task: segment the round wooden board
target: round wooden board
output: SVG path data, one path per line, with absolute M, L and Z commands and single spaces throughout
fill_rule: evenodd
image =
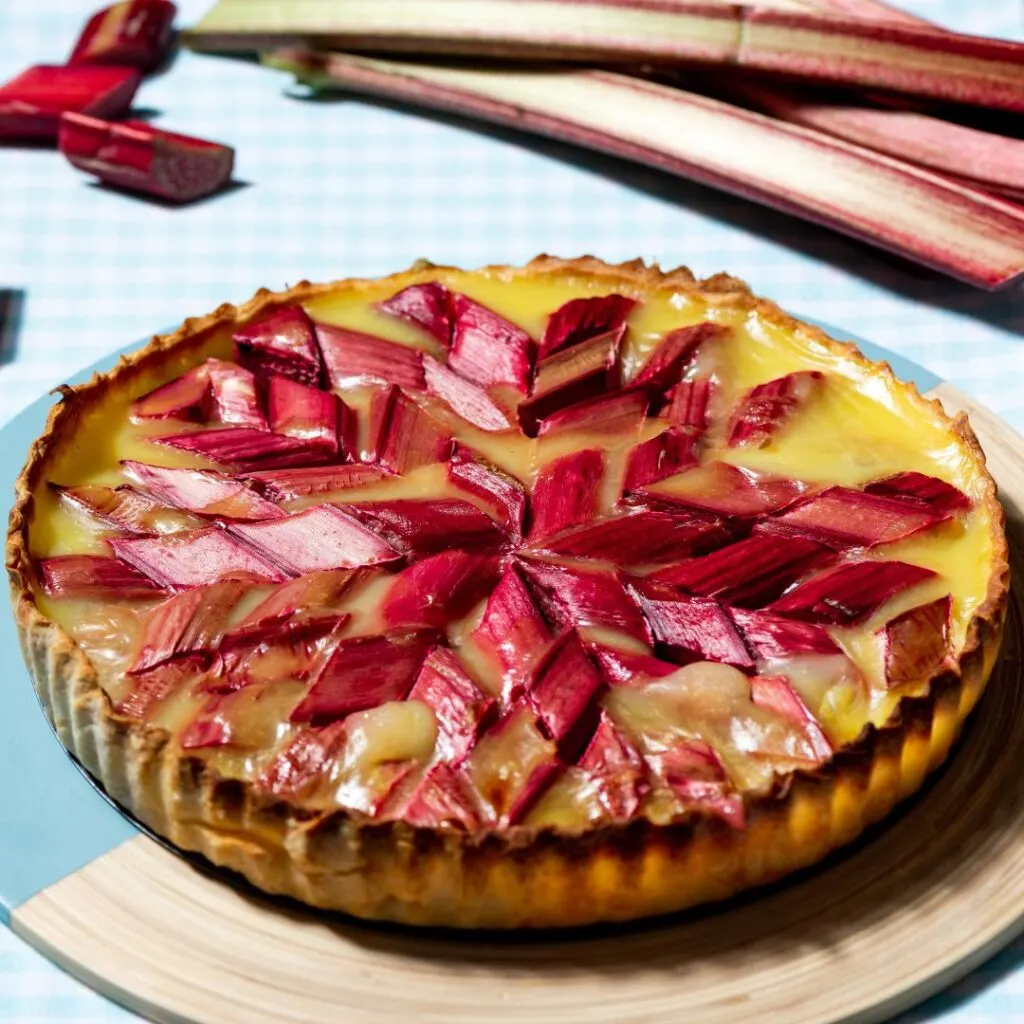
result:
M 1024 776 L 1016 753 L 1024 747 L 1024 688 L 1021 683 L 1022 590 L 1014 584 L 1006 649 L 976 714 L 948 764 L 896 819 L 845 853 L 783 885 L 716 908 L 623 929 L 509 937 L 428 933 L 369 926 L 277 905 L 198 870 L 140 834 L 22 903 L 11 915 L 14 929 L 67 969 L 118 1001 L 158 1021 L 212 1024 L 336 1024 L 442 1024 L 486 1020 L 492 1024 L 535 1024 L 539 1021 L 734 1024 L 753 1020 L 794 1024 L 882 1020 L 947 985 L 990 956 L 1024 927 Z M 1024 564 L 1024 438 L 944 383 L 932 390 L 950 410 L 967 409 L 988 456 L 1006 506 L 1014 571 Z

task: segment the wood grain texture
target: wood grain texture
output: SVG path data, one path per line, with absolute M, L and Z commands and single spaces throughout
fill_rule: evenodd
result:
M 455 936 L 369 926 L 270 903 L 203 873 L 141 836 L 29 900 L 12 917 L 16 931 L 96 989 L 159 1021 L 211 1024 L 335 1024 L 450 1024 L 486 1020 L 492 1024 L 536 1024 L 553 1019 L 585 1024 L 673 1024 L 685 1020 L 714 1024 L 760 1021 L 800 1024 L 881 1020 L 957 979 L 1016 935 L 1024 918 L 1024 779 L 1013 753 L 1024 746 L 1024 695 L 1020 663 L 1024 594 L 1015 582 L 1010 603 L 1006 649 L 979 707 L 946 769 L 890 825 L 800 879 L 719 907 L 630 927 L 534 937 Z M 1013 567 L 1024 567 L 1024 439 L 947 384 L 934 390 L 950 411 L 967 410 L 985 449 L 1006 505 Z

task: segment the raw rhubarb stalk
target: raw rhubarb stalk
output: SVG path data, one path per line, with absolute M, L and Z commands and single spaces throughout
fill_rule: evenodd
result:
M 381 311 L 420 328 L 447 348 L 450 344 L 454 312 L 452 293 L 440 282 L 428 282 L 407 287 L 379 304 L 377 308 Z
M 399 815 L 403 821 L 414 826 L 430 828 L 457 825 L 469 831 L 480 828 L 480 816 L 471 786 L 463 774 L 445 762 L 440 762 L 428 770 Z
M 39 65 L 28 69 L 0 88 L 0 139 L 35 138 L 57 139 L 63 114 L 89 115 L 102 118 L 123 116 L 128 111 L 141 79 L 138 71 L 127 67 L 79 66 L 53 66 Z
M 447 466 L 447 475 L 451 483 L 484 503 L 507 532 L 511 541 L 517 544 L 521 541 L 523 523 L 527 502 L 526 492 L 519 481 L 490 464 L 484 457 L 464 446 L 456 444 Z
M 779 676 L 767 677 L 754 676 L 751 680 L 751 699 L 755 705 L 784 719 L 800 729 L 812 753 L 819 759 L 823 761 L 832 756 L 833 748 L 818 722 L 796 692 L 785 678 Z
M 657 391 L 665 390 L 679 383 L 701 345 L 710 339 L 720 336 L 726 329 L 711 322 L 703 322 L 675 329 L 664 336 L 630 383 Z
M 524 394 L 528 391 L 533 364 L 535 343 L 525 331 L 488 308 L 459 293 L 452 298 L 452 332 L 449 365 L 463 377 L 483 387 L 506 386 Z
M 238 365 L 227 361 L 213 358 L 206 360 L 205 365 L 210 386 L 205 399 L 204 417 L 208 422 L 259 430 L 267 428 L 267 419 L 262 407 L 256 379 L 253 373 Z
M 290 743 L 272 759 L 257 778 L 256 786 L 280 798 L 294 797 L 307 792 L 326 777 L 331 766 L 341 757 L 346 739 L 344 721 L 338 721 L 319 729 L 301 728 Z
M 371 435 L 370 448 L 365 454 L 364 461 L 374 462 L 390 472 L 400 475 L 421 466 L 446 460 L 451 450 L 451 433 L 410 398 L 396 385 L 386 391 L 375 394 L 371 404 Z
M 201 420 L 205 409 L 210 386 L 207 366 L 202 364 L 135 400 L 130 407 L 130 415 L 133 422 L 140 422 L 153 419 L 169 419 Z
M 632 448 L 628 454 L 624 484 L 626 491 L 632 491 L 696 466 L 700 460 L 697 451 L 698 439 L 690 429 L 671 427 L 661 434 Z
M 234 164 L 234 149 L 223 144 L 160 129 L 144 121 L 132 120 L 116 123 L 74 112 L 67 112 L 60 119 L 58 145 L 61 152 L 75 167 L 98 177 L 105 183 L 155 196 L 171 202 L 189 202 L 214 193 L 230 181 Z M 117 116 L 118 112 L 106 111 L 103 117 Z M 87 111 L 91 115 L 98 115 L 100 111 Z
M 420 350 L 383 338 L 334 325 L 318 322 L 314 324 L 316 338 L 323 358 L 329 383 L 337 389 L 372 383 L 393 384 L 409 390 L 422 390 L 424 386 L 422 355 Z
M 648 789 L 644 762 L 638 751 L 616 728 L 605 712 L 601 712 L 597 728 L 577 764 L 588 775 L 599 803 L 603 810 L 612 820 L 624 821 L 633 817 L 639 809 L 643 797 Z
M 734 607 L 730 609 L 730 615 L 759 661 L 779 661 L 802 655 L 836 655 L 841 653 L 840 648 L 823 626 L 808 622 L 785 618 L 766 612 Z
M 471 503 L 457 499 L 399 499 L 390 501 L 351 503 L 342 506 L 346 512 L 377 533 L 398 550 L 414 555 L 428 555 L 451 548 L 455 542 L 466 551 L 482 553 L 497 552 L 508 548 L 509 538 L 491 517 Z
M 604 71 L 571 70 L 518 72 L 458 69 L 341 55 L 287 52 L 270 61 L 318 89 L 349 88 L 478 117 L 641 162 L 752 199 L 836 229 L 983 288 L 994 289 L 1013 283 L 1024 271 L 1024 215 L 1019 208 L 893 158 L 697 94 Z
M 98 11 L 89 19 L 68 60 L 68 64 L 95 64 L 129 66 L 151 71 L 162 62 L 169 48 L 176 5 L 168 0 L 125 0 Z
M 93 555 L 63 555 L 41 560 L 39 564 L 42 587 L 47 596 L 54 598 L 88 598 L 105 600 L 128 599 L 143 599 L 159 596 L 160 588 L 144 573 L 117 558 Z
M 714 388 L 712 381 L 707 378 L 696 378 L 679 382 L 667 392 L 665 403 L 658 412 L 659 417 L 667 420 L 676 427 L 687 428 L 700 435 L 708 428 L 708 408 Z
M 728 443 L 729 447 L 746 446 L 761 446 L 767 443 L 780 428 L 808 403 L 824 384 L 824 374 L 818 371 L 798 371 L 753 387 L 741 400 L 733 414 L 728 430 Z
M 638 434 L 646 414 L 649 401 L 647 394 L 641 390 L 626 388 L 573 404 L 549 414 L 540 423 L 536 435 L 543 437 L 560 431 L 581 430 L 589 434 L 616 435 Z
M 135 535 L 145 535 L 161 532 L 157 528 L 158 517 L 153 515 L 161 509 L 160 503 L 151 497 L 127 486 L 112 488 L 99 485 L 83 485 L 75 487 L 66 487 L 50 483 L 50 487 L 57 493 L 63 504 L 96 520 L 104 525 Z M 203 525 L 195 520 L 194 525 Z
M 880 632 L 884 655 L 886 684 L 891 687 L 927 681 L 944 669 L 955 668 L 951 657 L 950 632 L 952 604 L 950 595 L 946 596 L 909 610 L 886 623 Z
M 256 471 L 307 465 L 311 463 L 327 461 L 331 454 L 314 441 L 250 428 L 230 427 L 195 431 L 149 438 L 152 443 L 189 452 L 237 471 Z
M 593 732 L 594 723 L 587 729 L 587 718 L 597 719 L 596 700 L 603 687 L 603 679 L 590 659 L 577 633 L 571 630 L 562 634 L 548 650 L 528 685 L 528 698 L 537 709 L 541 723 L 549 736 L 557 742 L 567 741 L 579 726 L 588 732 Z
M 535 544 L 540 540 L 574 525 L 593 519 L 597 513 L 601 486 L 605 471 L 604 455 L 600 449 L 583 449 L 553 460 L 539 470 L 534 486 L 531 505 L 532 523 L 529 533 L 531 543 Z
M 267 405 L 270 428 L 276 433 L 292 436 L 322 447 L 332 456 L 337 456 L 339 447 L 339 400 L 333 393 L 298 383 L 284 377 L 275 376 L 270 378 L 267 388 Z
M 244 479 L 269 499 L 276 501 L 288 500 L 315 495 L 324 495 L 359 487 L 376 482 L 390 475 L 386 470 L 379 466 L 354 463 L 342 465 L 329 465 L 257 471 L 244 474 Z
M 505 411 L 478 385 L 467 380 L 426 354 L 423 358 L 425 385 L 428 393 L 442 400 L 462 419 L 484 431 L 497 432 L 510 430 L 512 425 Z
M 380 612 L 385 625 L 390 627 L 409 626 L 441 629 L 450 621 L 466 614 L 470 608 L 488 594 L 500 573 L 499 559 L 458 550 L 442 552 L 414 563 L 395 576 L 381 606 Z
M 295 306 L 278 309 L 236 331 L 233 337 L 237 361 L 259 375 L 266 377 L 273 375 L 283 376 L 302 384 L 317 386 L 322 382 L 323 368 L 312 321 L 302 307 Z
M 585 342 L 606 334 L 619 335 L 620 339 L 625 330 L 627 318 L 637 304 L 637 300 L 617 294 L 574 299 L 567 302 L 552 313 L 538 347 L 538 355 L 542 360 L 558 350 Z
M 943 515 L 964 510 L 972 506 L 971 499 L 957 488 L 945 481 L 919 472 L 910 471 L 896 474 L 863 487 L 866 493 L 880 495 L 884 497 L 906 499 L 921 502 L 937 513 Z

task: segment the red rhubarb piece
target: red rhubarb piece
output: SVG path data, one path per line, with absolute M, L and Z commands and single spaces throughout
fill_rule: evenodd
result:
M 320 446 L 332 456 L 337 456 L 339 445 L 339 400 L 332 392 L 324 391 L 278 376 L 272 376 L 268 383 L 267 394 L 268 416 L 271 430 L 277 433 L 289 435 Z
M 428 656 L 416 681 L 408 696 L 408 700 L 418 700 L 430 706 L 434 713 L 438 730 L 437 751 L 445 761 L 455 765 L 461 762 L 475 743 L 479 732 L 496 708 L 496 701 L 475 683 L 466 672 L 456 655 L 448 648 L 436 647 Z
M 678 384 L 696 354 L 699 347 L 707 341 L 724 333 L 726 328 L 712 322 L 704 322 L 675 329 L 664 336 L 631 382 L 635 386 L 643 386 L 652 391 L 663 391 Z
M 919 583 L 936 576 L 935 571 L 901 561 L 878 561 L 869 560 L 843 564 L 817 575 L 795 587 L 768 607 L 774 613 L 811 622 L 849 625 L 863 620 L 893 596 Z
M 64 504 L 97 520 L 103 524 L 133 535 L 148 535 L 159 532 L 154 512 L 159 512 L 161 505 L 155 499 L 128 486 L 113 488 L 97 485 L 84 485 L 76 487 L 65 487 L 51 483 L 50 487 L 57 493 Z M 194 526 L 203 525 L 198 521 L 192 521 Z
M 393 384 L 410 390 L 422 390 L 424 386 L 422 355 L 420 350 L 376 336 L 337 326 L 315 322 L 315 333 L 331 385 L 338 389 L 370 383 Z
M 532 543 L 570 527 L 593 519 L 598 511 L 601 487 L 605 471 L 604 455 L 600 449 L 593 448 L 576 451 L 551 461 L 540 469 L 535 480 L 531 505 L 532 523 L 529 534 Z
M 514 543 L 521 541 L 523 523 L 527 502 L 526 492 L 519 481 L 490 464 L 484 457 L 464 446 L 456 444 L 447 466 L 448 479 L 453 484 L 484 503 L 502 525 Z
M 205 419 L 209 422 L 264 431 L 267 427 L 267 420 L 262 408 L 254 374 L 237 364 L 211 357 L 205 364 L 210 387 L 206 397 Z
M 647 789 L 645 765 L 638 751 L 614 726 L 606 713 L 602 712 L 597 728 L 577 765 L 589 775 L 599 803 L 605 813 L 613 820 L 623 821 L 632 818 L 636 813 Z
M 315 442 L 261 430 L 236 427 L 193 431 L 150 438 L 153 443 L 192 453 L 216 463 L 240 471 L 273 469 L 304 465 L 328 459 L 331 454 Z
M 446 460 L 451 450 L 451 433 L 397 387 L 391 387 L 386 391 L 375 394 L 371 404 L 371 448 L 364 455 L 363 461 L 374 462 L 393 473 L 402 474 L 421 466 Z
M 411 795 L 400 816 L 407 823 L 418 827 L 435 828 L 447 825 L 457 825 L 467 830 L 477 830 L 481 823 L 472 789 L 464 775 L 442 761 L 431 768 Z
M 606 681 L 611 685 L 628 685 L 639 684 L 668 675 L 678 670 L 678 665 L 658 659 L 652 655 L 631 650 L 620 649 L 603 644 L 588 643 L 588 651 L 597 663 Z
M 730 447 L 749 445 L 756 446 L 764 445 L 797 411 L 805 407 L 824 384 L 825 375 L 818 371 L 797 371 L 754 387 L 740 400 L 732 416 L 728 430 L 728 443 Z
M 277 566 L 217 527 L 213 526 L 203 530 L 160 537 L 128 538 L 114 538 L 108 541 L 116 556 L 137 568 L 160 586 L 181 589 L 199 587 L 227 579 L 277 582 L 286 578 Z
M 261 497 L 238 481 L 210 471 L 163 467 L 127 460 L 121 463 L 125 475 L 154 497 L 170 506 L 204 515 L 233 519 L 254 520 L 281 518 L 286 514 L 271 502 Z
M 756 534 L 699 558 L 691 559 L 655 572 L 646 578 L 654 582 L 680 587 L 689 593 L 716 598 L 729 604 L 758 607 L 773 600 L 810 570 L 835 557 L 835 552 L 830 548 L 809 538 Z
M 343 569 L 332 569 L 307 574 L 279 585 L 236 626 L 226 636 L 240 639 L 255 630 L 287 622 L 293 622 L 323 613 L 337 603 L 345 592 L 365 575 L 361 570 Z
M 323 380 L 322 362 L 312 321 L 301 306 L 292 306 L 278 309 L 236 331 L 233 337 L 237 362 L 263 377 L 281 376 L 309 386 L 318 386 Z
M 115 711 L 126 717 L 147 720 L 154 707 L 173 694 L 194 683 L 202 674 L 202 669 L 194 660 L 184 659 L 179 661 L 167 662 L 147 672 L 127 677 L 132 685 L 130 691 L 114 704 Z
M 826 629 L 814 623 L 785 618 L 762 611 L 732 607 L 730 615 L 759 661 L 775 661 L 802 655 L 814 654 L 835 655 L 842 652 Z
M 391 474 L 379 466 L 355 463 L 340 465 L 331 464 L 319 466 L 300 467 L 257 471 L 244 474 L 243 478 L 269 499 L 276 501 L 292 500 L 301 497 L 325 495 L 367 485 L 378 481 Z
M 425 385 L 428 393 L 442 400 L 462 419 L 484 431 L 493 432 L 505 431 L 512 428 L 512 424 L 503 409 L 493 401 L 486 391 L 478 385 L 464 378 L 430 356 L 424 355 L 423 362 Z
M 645 417 L 648 405 L 648 398 L 645 392 L 634 389 L 621 389 L 608 394 L 576 403 L 552 413 L 542 420 L 537 431 L 538 436 L 543 437 L 559 431 L 583 430 L 591 434 L 638 434 Z
M 613 333 L 624 334 L 627 319 L 638 301 L 618 294 L 574 299 L 567 302 L 551 314 L 538 349 L 539 357 L 544 358 L 561 349 L 576 345 L 602 335 Z
M 306 792 L 326 777 L 333 763 L 341 756 L 346 740 L 344 721 L 338 721 L 319 729 L 303 728 L 299 730 L 289 745 L 268 764 L 257 779 L 257 787 L 283 798 L 294 797 Z
M 202 419 L 209 390 L 208 368 L 204 363 L 146 394 L 132 403 L 130 414 L 133 422 L 155 419 L 173 419 L 196 420 Z
M 892 687 L 907 683 L 918 683 L 931 679 L 942 670 L 954 666 L 951 658 L 950 631 L 952 604 L 950 594 L 936 600 L 909 610 L 889 621 L 880 632 L 885 659 L 885 677 L 888 686 Z
M 707 378 L 694 379 L 681 381 L 667 392 L 665 404 L 657 414 L 679 428 L 690 428 L 703 434 L 708 425 L 708 409 L 714 389 L 713 382 Z
M 691 430 L 671 427 L 659 435 L 633 447 L 628 454 L 624 486 L 625 490 L 632 491 L 696 466 L 699 461 L 697 450 L 698 438 Z
M 457 499 L 399 499 L 391 501 L 364 502 L 345 504 L 344 510 L 384 538 L 397 549 L 415 555 L 431 554 L 451 548 L 456 542 L 463 550 L 475 552 L 496 552 L 509 546 L 509 538 L 488 515 L 471 503 Z
M 171 202 L 189 202 L 217 191 L 230 181 L 234 163 L 234 150 L 226 145 L 157 128 L 144 121 L 132 120 L 116 123 L 77 113 L 64 113 L 60 119 L 58 141 L 59 149 L 74 166 L 101 179 L 104 183 L 152 195 Z
M 128 111 L 141 79 L 138 71 L 132 68 L 95 66 L 53 66 L 39 65 L 28 69 L 0 88 L 0 138 L 57 138 L 62 114 L 69 112 L 105 117 L 121 117 Z
M 208 698 L 194 717 L 180 733 L 179 742 L 183 749 L 188 750 L 213 748 L 232 745 L 235 737 L 229 709 L 233 697 L 229 694 L 217 694 Z
M 490 591 L 500 572 L 499 559 L 460 550 L 442 552 L 414 563 L 395 576 L 381 607 L 383 623 L 390 627 L 408 626 L 442 628 L 450 621 L 465 614 Z
M 428 282 L 407 287 L 379 304 L 378 309 L 422 329 L 447 348 L 450 344 L 454 311 L 452 293 L 440 282 Z
M 801 698 L 785 678 L 780 676 L 764 677 L 755 676 L 751 680 L 751 699 L 755 705 L 779 716 L 799 728 L 812 752 L 821 762 L 832 756 L 833 748 L 819 724 Z
M 534 341 L 524 330 L 501 317 L 493 311 L 461 294 L 455 294 L 452 299 L 452 336 L 449 366 L 463 377 L 486 388 L 496 385 L 506 385 L 524 394 L 528 391 L 533 361 Z
M 161 63 L 169 48 L 176 5 L 168 0 L 126 0 L 97 11 L 87 22 L 68 61 L 70 65 L 93 64 L 128 66 L 150 71 Z
M 731 789 L 720 760 L 714 750 L 704 742 L 683 740 L 666 752 L 647 758 L 648 763 L 680 800 L 686 808 L 705 811 L 721 818 L 734 828 L 742 829 L 746 821 L 742 797 Z
M 589 711 L 596 713 L 596 699 L 603 686 L 603 679 L 588 655 L 577 633 L 572 629 L 562 634 L 549 648 L 528 685 L 529 698 L 538 711 L 540 719 L 547 733 L 558 742 L 566 740 Z
M 435 634 L 414 631 L 378 636 L 361 636 L 340 641 L 318 675 L 305 698 L 292 713 L 291 721 L 324 724 L 355 712 L 375 707 L 386 702 L 403 700 L 411 688 L 420 670 Z
M 895 474 L 864 487 L 865 493 L 891 498 L 911 499 L 922 502 L 935 512 L 944 515 L 954 513 L 971 507 L 971 499 L 965 494 L 948 482 L 914 471 Z
M 156 584 L 140 571 L 117 558 L 92 555 L 63 555 L 40 560 L 39 565 L 43 590 L 47 596 L 54 598 L 141 599 L 159 596 L 160 590 Z
M 617 573 L 604 569 L 587 569 L 566 566 L 523 558 L 519 563 L 519 569 L 534 594 L 538 604 L 549 621 L 562 628 L 583 628 L 594 626 L 615 630 L 648 644 L 654 641 L 646 621 L 627 592 Z
M 638 580 L 628 587 L 647 618 L 658 644 L 674 659 L 684 663 L 696 660 L 705 660 L 729 664 L 741 669 L 751 669 L 755 666 L 750 652 L 728 611 L 715 600 L 683 594 L 674 589 Z
M 311 507 L 283 518 L 254 523 L 235 523 L 229 528 L 234 536 L 289 575 L 296 576 L 321 570 L 375 565 L 397 560 L 402 556 L 388 542 L 337 507 L 327 504 Z

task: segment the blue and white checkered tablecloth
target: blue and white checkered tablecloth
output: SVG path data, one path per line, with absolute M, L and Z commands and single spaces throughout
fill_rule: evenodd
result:
M 963 387 L 1020 429 L 1024 429 L 1024 290 L 988 295 L 909 267 L 839 236 L 668 176 L 547 142 L 529 142 L 452 118 L 439 119 L 366 101 L 310 102 L 288 96 L 288 78 L 250 63 L 185 54 L 141 89 L 136 103 L 162 126 L 230 143 L 237 148 L 237 188 L 186 209 L 170 209 L 95 186 L 47 148 L 0 148 L 0 306 L 21 310 L 0 340 L 0 426 L 47 389 L 114 349 L 229 300 L 243 300 L 260 286 L 279 288 L 299 280 L 378 274 L 403 267 L 419 257 L 465 265 L 522 261 L 541 251 L 564 255 L 594 253 L 612 261 L 641 256 L 669 266 L 685 262 L 701 275 L 727 268 L 794 312 L 842 326 L 911 358 Z M 124 1021 L 135 1018 L 77 984 L 0 926 L 0 1020 L 8 1023 Z M 101 0 L 0 0 L 0 82 L 30 63 L 63 61 L 86 15 Z M 956 1022 L 1024 1021 L 1024 940 L 950 991 L 904 1019 Z M 951 28 L 1010 38 L 1024 38 L 1020 0 L 905 0 L 908 7 Z M 209 0 L 178 0 L 183 25 L 199 17 Z

